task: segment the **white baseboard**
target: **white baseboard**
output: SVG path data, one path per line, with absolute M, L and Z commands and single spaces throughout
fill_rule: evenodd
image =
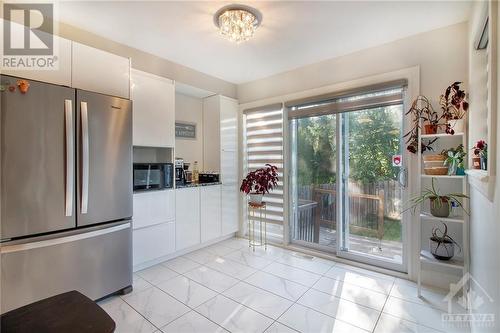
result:
M 134 272 L 156 265 L 160 263 L 183 255 L 200 249 L 214 244 L 227 239 L 234 237 L 236 233 L 231 233 L 206 242 L 198 244 L 194 246 L 174 252 L 168 255 L 144 262 L 133 266 L 133 272 Z

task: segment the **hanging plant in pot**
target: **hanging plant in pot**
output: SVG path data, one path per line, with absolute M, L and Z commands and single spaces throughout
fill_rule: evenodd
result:
M 266 164 L 264 168 L 261 168 L 251 172 L 249 172 L 243 181 L 240 187 L 240 191 L 245 193 L 249 195 L 249 202 L 255 204 L 261 204 L 263 195 L 270 192 L 273 188 L 277 186 L 278 179 L 277 172 L 277 167 L 273 165 Z
M 461 193 L 457 193 L 441 194 L 439 190 L 435 185 L 435 178 L 432 178 L 431 184 L 431 188 L 425 188 L 420 195 L 415 197 L 410 200 L 410 206 L 404 210 L 413 209 L 413 212 L 415 212 L 417 207 L 421 204 L 428 200 L 429 200 L 430 204 L 430 212 L 432 216 L 438 217 L 445 218 L 449 216 L 451 211 L 453 201 L 459 207 L 467 214 L 468 213 L 463 206 L 460 200 L 464 198 L 470 198 L 466 195 Z
M 445 132 L 452 135 L 458 132 L 463 132 L 464 130 L 463 118 L 464 118 L 468 109 L 469 105 L 466 99 L 466 94 L 464 90 L 460 89 L 460 85 L 462 82 L 457 81 L 448 86 L 444 94 L 440 95 L 440 105 L 443 112 L 442 117 L 447 121 L 446 126 Z
M 461 247 L 452 237 L 448 235 L 448 229 L 447 225 L 443 222 L 444 231 L 435 226 L 432 230 L 432 235 L 429 240 L 430 250 L 431 254 L 437 259 L 442 260 L 450 260 L 454 256 L 455 244 L 459 249 L 461 253 Z

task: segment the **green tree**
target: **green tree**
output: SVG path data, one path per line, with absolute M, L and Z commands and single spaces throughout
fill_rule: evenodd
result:
M 326 116 L 298 119 L 297 143 L 298 159 L 298 171 L 299 181 L 301 185 L 335 183 L 336 170 L 336 149 L 335 142 L 336 132 L 335 115 L 327 115 Z
M 400 153 L 401 135 L 401 106 L 391 106 L 371 109 L 345 114 L 348 118 L 349 128 L 349 152 L 350 168 L 349 173 L 352 180 L 363 183 L 370 183 L 377 182 L 389 179 L 396 179 L 398 168 L 392 166 L 392 156 Z
M 392 156 L 400 153 L 401 114 L 403 106 L 389 106 L 353 112 L 345 113 L 344 117 L 348 123 L 349 157 L 350 178 L 355 181 L 363 183 L 371 183 L 389 179 L 396 179 L 398 169 L 392 166 Z M 298 180 L 301 185 L 334 183 L 336 179 L 336 115 L 327 115 L 316 117 L 299 119 L 297 128 Z

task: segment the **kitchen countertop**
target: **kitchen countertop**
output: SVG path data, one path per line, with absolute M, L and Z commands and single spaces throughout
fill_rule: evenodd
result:
M 216 185 L 220 185 L 223 183 L 219 182 L 214 182 L 212 183 L 193 183 L 181 185 L 180 184 L 176 185 L 176 189 L 187 188 L 196 187 L 209 186 Z

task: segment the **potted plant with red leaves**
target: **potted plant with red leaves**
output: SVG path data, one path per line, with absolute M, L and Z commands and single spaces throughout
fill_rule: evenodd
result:
M 265 193 L 269 193 L 273 188 L 277 186 L 278 179 L 277 168 L 276 166 L 270 164 L 266 164 L 264 168 L 261 168 L 254 171 L 249 172 L 243 181 L 240 187 L 240 191 L 245 193 L 249 195 L 251 203 L 260 204 L 262 203 L 262 198 Z
M 472 149 L 473 149 L 474 157 L 472 158 L 473 166 L 474 169 L 478 169 L 487 170 L 488 145 L 487 144 L 484 140 L 479 140 Z
M 463 132 L 464 129 L 463 120 L 468 110 L 469 105 L 466 99 L 466 92 L 459 87 L 462 82 L 457 81 L 448 86 L 444 94 L 440 95 L 440 105 L 443 112 L 443 118 L 447 120 L 445 132 L 452 135 L 456 132 Z

